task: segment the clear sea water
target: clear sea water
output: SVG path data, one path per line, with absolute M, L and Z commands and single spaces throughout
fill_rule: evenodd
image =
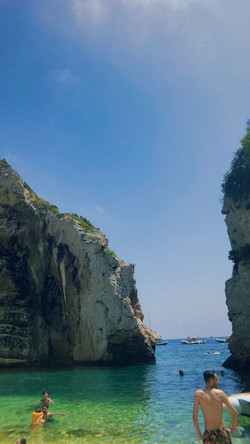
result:
M 202 442 L 197 439 L 193 426 L 192 417 L 193 394 L 196 389 L 204 386 L 202 374 L 205 369 L 213 369 L 219 373 L 223 369 L 222 364 L 229 355 L 226 343 L 218 343 L 213 339 L 208 339 L 204 345 L 182 345 L 179 340 L 169 340 L 168 345 L 157 347 L 155 364 L 110 368 L 90 367 L 56 370 L 41 370 L 25 371 L 16 369 L 0 370 L 0 443 L 14 443 L 19 436 L 26 437 L 28 444 L 59 443 L 159 443 L 177 444 Z M 50 412 L 67 413 L 70 417 L 57 416 L 40 427 L 30 428 L 31 413 L 39 404 L 29 405 L 34 401 L 39 400 L 43 389 L 47 390 L 50 396 L 55 402 L 50 408 Z M 229 394 L 250 390 L 250 376 L 243 377 L 225 368 L 225 376 L 219 376 L 221 389 Z M 238 432 L 233 438 L 233 444 L 250 443 L 250 418 L 241 417 Z M 226 424 L 230 426 L 230 418 L 225 413 L 224 417 Z M 184 369 L 184 377 L 179 376 L 179 369 Z M 212 348 L 216 349 L 221 354 L 214 354 Z M 202 416 L 200 415 L 201 430 L 203 430 Z

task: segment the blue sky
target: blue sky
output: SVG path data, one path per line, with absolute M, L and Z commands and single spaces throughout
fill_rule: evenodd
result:
M 1 154 L 39 196 L 57 206 L 61 212 L 75 212 L 87 218 L 107 236 L 110 248 L 126 262 L 134 263 L 138 293 L 147 324 L 166 338 L 179 338 L 191 335 L 208 336 L 231 334 L 231 325 L 227 318 L 224 288 L 226 280 L 231 277 L 232 263 L 227 259 L 230 248 L 224 217 L 221 213 L 221 183 L 244 134 L 249 116 L 250 70 L 250 4 L 248 0 L 117 0 L 2 0 L 0 4 L 1 145 Z

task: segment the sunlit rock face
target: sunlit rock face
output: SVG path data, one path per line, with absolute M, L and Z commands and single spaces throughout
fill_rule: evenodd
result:
M 250 201 L 246 199 L 242 199 L 236 203 L 231 198 L 224 198 L 224 204 L 222 212 L 226 215 L 225 221 L 226 223 L 235 265 L 234 265 L 232 278 L 226 282 L 226 300 L 228 308 L 228 314 L 229 318 L 232 323 L 233 333 L 229 342 L 229 346 L 232 356 L 226 361 L 225 366 L 236 369 L 250 369 L 250 263 L 249 259 L 250 247 Z
M 155 339 L 153 334 L 143 323 L 143 315 L 137 294 L 133 265 L 125 263 L 110 252 L 106 238 L 99 230 L 87 225 L 85 226 L 71 217 L 46 208 L 17 174 L 5 161 L 0 161 L 0 364 L 21 363 L 29 364 L 34 363 L 59 362 L 64 364 L 85 363 L 123 364 L 152 361 L 154 357 Z

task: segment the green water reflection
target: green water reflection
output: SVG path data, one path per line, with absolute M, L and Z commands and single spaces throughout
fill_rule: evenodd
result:
M 159 360 L 161 364 L 141 365 L 119 368 L 101 368 L 91 367 L 62 370 L 18 371 L 0 371 L 0 400 L 1 410 L 0 443 L 14 443 L 17 437 L 24 436 L 28 444 L 57 443 L 144 443 L 166 443 L 171 444 L 198 443 L 192 423 L 192 410 L 193 392 L 197 385 L 197 380 L 192 381 L 193 377 L 191 372 L 181 379 L 174 365 L 170 366 Z M 40 399 L 43 389 L 47 390 L 50 396 L 56 403 L 50 406 L 50 412 L 66 413 L 71 416 L 67 417 L 56 416 L 40 427 L 30 428 L 31 412 L 40 404 L 30 405 L 34 401 Z M 242 444 L 250 442 L 249 418 L 244 423 L 244 435 L 233 439 L 233 444 Z
M 151 378 L 155 370 L 154 366 L 141 366 L 109 369 L 103 368 L 89 368 L 60 371 L 22 372 L 1 373 L 1 420 L 0 438 L 1 442 L 13 442 L 14 437 L 22 435 L 27 438 L 27 442 L 99 442 L 117 442 L 146 440 L 147 435 L 154 433 L 155 427 L 151 420 L 149 411 L 152 407 Z M 55 416 L 52 420 L 39 427 L 32 430 L 29 426 L 32 412 L 39 404 L 33 406 L 29 404 L 42 397 L 41 392 L 45 388 L 56 403 L 50 406 L 50 412 L 68 413 L 70 417 Z

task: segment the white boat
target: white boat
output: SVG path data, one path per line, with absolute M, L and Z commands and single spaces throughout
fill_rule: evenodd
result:
M 194 344 L 202 344 L 206 342 L 204 339 L 199 339 L 199 337 L 189 337 L 185 340 L 184 340 L 179 341 L 183 344 L 191 345 Z
M 250 392 L 242 392 L 244 393 L 233 394 L 227 398 L 229 399 L 229 400 L 233 406 L 237 411 L 239 415 L 247 416 L 250 417 Z M 224 404 L 223 406 L 223 410 L 227 413 L 229 413 L 228 409 Z
M 160 339 L 157 338 L 156 341 L 156 345 L 161 345 L 161 346 L 169 344 L 168 343 L 168 341 Z
M 227 338 L 215 338 L 216 341 L 222 343 L 228 342 L 229 341 L 229 337 L 225 337 Z

